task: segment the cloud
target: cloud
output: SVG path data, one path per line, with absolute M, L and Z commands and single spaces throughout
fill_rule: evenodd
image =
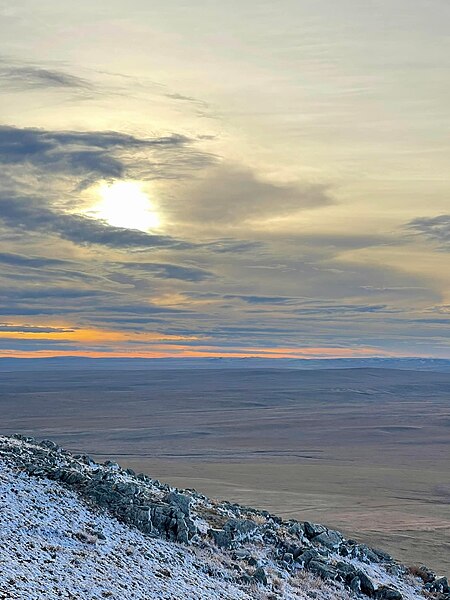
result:
M 289 305 L 298 302 L 298 298 L 293 298 L 278 296 L 269 296 L 247 295 L 237 295 L 227 294 L 222 297 L 227 300 L 232 299 L 236 299 L 240 300 L 249 304 L 274 304 Z
M 203 225 L 219 225 L 223 227 L 240 225 L 244 222 L 262 221 L 268 218 L 284 216 L 301 210 L 325 206 L 333 203 L 326 187 L 322 185 L 299 185 L 274 183 L 263 179 L 248 169 L 226 163 L 209 170 L 205 176 L 185 188 L 179 197 L 175 199 L 173 208 L 179 221 Z
M 192 282 L 199 282 L 214 278 L 215 274 L 212 272 L 201 268 L 167 263 L 124 262 L 120 263 L 115 263 L 115 265 L 126 270 L 129 269 L 151 273 L 157 278 L 166 279 L 173 279 Z
M 424 217 L 415 219 L 409 222 L 406 226 L 407 229 L 421 236 L 427 240 L 436 243 L 439 249 L 443 251 L 450 251 L 450 214 L 443 214 L 438 216 L 429 218 Z
M 7 226 L 28 232 L 32 231 L 55 235 L 81 245 L 89 245 L 96 244 L 119 249 L 124 248 L 157 248 L 166 247 L 181 249 L 193 248 L 191 244 L 165 236 L 151 234 L 140 231 L 109 226 L 100 221 L 43 207 L 39 199 L 6 197 L 0 197 L 0 218 Z
M 70 74 L 60 70 L 49 69 L 23 63 L 7 64 L 6 61 L 0 61 L 0 79 L 2 82 L 2 86 L 20 90 L 24 88 L 40 89 L 45 88 L 68 88 L 74 90 L 91 90 L 93 86 L 91 83 L 84 79 Z
M 67 265 L 69 261 L 43 257 L 32 257 L 19 254 L 4 252 L 0 252 L 0 263 L 6 264 L 10 266 L 30 268 L 36 269 L 52 267 L 63 267 Z M 1 204 L 1 197 L 0 202 Z
M 223 254 L 230 253 L 244 253 L 256 250 L 256 251 L 261 250 L 264 246 L 264 242 L 254 241 L 246 241 L 229 238 L 222 238 L 209 242 L 203 243 L 202 247 L 215 253 Z
M 52 131 L 41 129 L 0 126 L 0 163 L 7 166 L 22 165 L 30 165 L 54 175 L 59 174 L 99 178 L 119 178 L 124 177 L 128 169 L 133 169 L 133 152 L 157 150 L 163 152 L 174 150 L 180 151 L 179 162 L 185 167 L 188 162 L 186 153 L 189 149 L 190 139 L 180 135 L 173 135 L 154 138 L 138 138 L 134 136 L 117 132 Z M 147 158 L 147 167 L 150 174 L 154 166 L 154 176 L 161 172 L 161 165 L 155 166 Z M 193 152 L 192 161 L 196 165 L 202 153 Z M 135 158 L 137 164 L 143 158 Z M 205 155 L 204 160 L 208 160 Z
M 11 333 L 35 333 L 39 334 L 60 333 L 71 333 L 75 331 L 75 329 L 54 327 L 40 326 L 28 325 L 24 324 L 18 325 L 7 323 L 0 323 L 0 332 Z

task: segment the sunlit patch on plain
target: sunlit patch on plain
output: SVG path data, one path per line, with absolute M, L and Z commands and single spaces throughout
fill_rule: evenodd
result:
M 102 220 L 112 226 L 130 229 L 140 230 L 145 232 L 160 228 L 161 224 L 161 220 L 151 200 L 143 190 L 141 184 L 137 182 L 125 181 L 119 181 L 111 184 L 105 183 L 100 184 L 96 190 L 96 196 L 101 199 L 91 207 L 85 214 L 92 217 Z

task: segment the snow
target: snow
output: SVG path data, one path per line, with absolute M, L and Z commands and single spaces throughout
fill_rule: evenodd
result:
M 105 512 L 88 506 L 73 492 L 53 481 L 30 476 L 9 466 L 0 460 L 0 600 L 103 600 L 108 598 L 115 600 L 254 600 L 262 599 L 305 600 L 313 598 L 320 600 L 350 600 L 351 595 L 338 584 L 329 585 L 306 573 L 294 578 L 285 578 L 279 573 L 279 588 L 268 592 L 261 586 L 243 587 L 233 580 L 233 573 L 224 567 L 224 557 L 216 557 L 209 551 L 152 538 L 119 522 Z
M 60 598 L 83 600 L 100 600 L 106 598 L 126 600 L 163 600 L 194 599 L 217 600 L 254 598 L 233 583 L 224 581 L 223 577 L 209 577 L 202 571 L 203 563 L 192 553 L 180 545 L 156 539 L 148 539 L 144 535 L 121 524 L 104 513 L 92 510 L 82 503 L 75 494 L 48 480 L 32 478 L 22 473 L 15 472 L 0 461 L 0 599 L 5 600 L 49 600 Z M 87 533 L 86 538 L 96 543 L 77 540 L 75 534 Z M 101 532 L 106 540 L 96 539 L 95 532 Z

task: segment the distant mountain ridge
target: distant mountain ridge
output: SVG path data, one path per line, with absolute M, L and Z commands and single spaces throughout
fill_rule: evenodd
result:
M 370 598 L 377 600 L 412 600 L 419 599 L 450 600 L 448 580 L 421 566 L 410 571 L 386 553 L 345 538 L 342 534 L 315 523 L 285 520 L 267 512 L 224 501 L 212 500 L 192 489 L 180 490 L 108 461 L 100 465 L 86 455 L 73 455 L 47 440 L 40 442 L 20 435 L 0 437 L 0 533 L 6 542 L 0 549 L 0 597 L 53 600 L 60 597 L 82 599 L 120 597 L 124 600 L 162 600 L 166 599 L 243 600 L 346 600 Z
M 81 370 L 85 369 L 98 370 L 195 369 L 291 369 L 309 370 L 363 368 L 380 368 L 427 371 L 450 372 L 450 359 L 413 357 L 409 358 L 395 358 L 375 357 L 371 358 L 313 359 L 299 359 L 233 358 L 134 358 L 99 358 L 77 357 L 26 358 L 16 358 L 8 357 L 0 358 L 0 372 L 44 370 Z

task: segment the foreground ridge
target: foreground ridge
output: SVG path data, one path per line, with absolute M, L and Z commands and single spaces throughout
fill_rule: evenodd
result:
M 372 598 L 383 600 L 408 600 L 419 598 L 450 600 L 447 578 L 438 576 L 425 567 L 409 570 L 386 553 L 345 538 L 340 533 L 315 523 L 284 520 L 267 512 L 231 503 L 212 500 L 194 490 L 179 490 L 108 461 L 100 465 L 86 455 L 73 455 L 50 441 L 38 442 L 32 438 L 17 435 L 0 439 L 0 532 L 6 543 L 0 551 L 0 600 L 23 600 L 63 598 L 94 599 L 119 597 L 123 600 L 196 598 L 211 599 L 331 599 Z

